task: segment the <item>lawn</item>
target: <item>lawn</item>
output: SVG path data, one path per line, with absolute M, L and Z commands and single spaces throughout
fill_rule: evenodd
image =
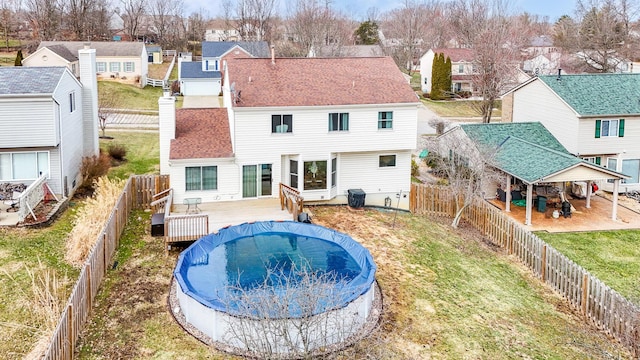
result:
M 382 289 L 385 307 L 381 326 L 373 336 L 330 357 L 337 359 L 383 358 L 390 359 L 462 358 L 507 359 L 518 358 L 585 359 L 631 358 L 627 352 L 603 334 L 588 326 L 570 310 L 566 302 L 545 286 L 525 268 L 486 243 L 469 228 L 453 233 L 447 225 L 406 213 L 399 213 L 392 229 L 393 213 L 373 210 L 351 212 L 341 207 L 316 207 L 311 209 L 315 222 L 350 234 L 370 250 L 378 267 L 377 278 Z M 110 270 L 94 310 L 92 320 L 82 338 L 78 359 L 137 358 L 227 359 L 231 356 L 208 348 L 183 331 L 168 312 L 166 303 L 171 275 L 177 254 L 174 250 L 168 259 L 163 256 L 162 243 L 148 234 L 148 213 L 133 213 L 131 229 L 122 241 L 117 257 L 118 268 Z
M 428 99 L 423 99 L 422 101 L 425 106 L 441 117 L 454 117 L 458 118 L 481 117 L 480 113 L 472 105 L 478 101 L 470 100 L 444 101 L 435 101 Z M 501 101 L 498 101 L 497 109 L 494 110 L 492 116 L 499 117 L 501 116 Z
M 627 230 L 623 231 L 607 231 L 583 233 L 550 233 L 542 232 L 535 234 L 588 271 L 609 286 L 634 303 L 640 304 L 640 231 Z
M 127 179 L 130 175 L 138 174 L 159 173 L 159 139 L 157 131 L 137 131 L 139 132 L 107 130 L 106 135 L 114 139 L 100 139 L 100 146 L 105 152 L 110 145 L 121 145 L 125 147 L 127 151 L 126 156 L 126 161 L 114 166 L 110 169 L 109 176 L 111 178 Z
M 0 66 L 13 66 L 15 65 L 16 53 L 12 53 L 0 52 Z
M 65 240 L 73 225 L 73 221 L 77 206 L 72 202 L 70 208 L 50 227 L 43 229 L 13 228 L 0 228 L 0 359 L 20 359 L 29 352 L 42 335 L 47 322 L 52 318 L 41 312 L 42 307 L 35 305 L 33 301 L 36 296 L 33 290 L 31 272 L 36 282 L 52 280 L 54 273 L 59 287 L 51 286 L 52 292 L 56 292 L 64 305 L 80 271 L 64 262 Z M 51 316 L 57 321 L 59 314 Z M 45 276 L 46 271 L 52 276 Z
M 119 101 L 118 108 L 123 109 L 150 110 L 158 111 L 158 99 L 162 94 L 162 88 L 147 86 L 145 88 L 141 88 L 135 85 L 124 84 L 113 81 L 98 81 L 98 92 L 104 92 L 115 93 Z

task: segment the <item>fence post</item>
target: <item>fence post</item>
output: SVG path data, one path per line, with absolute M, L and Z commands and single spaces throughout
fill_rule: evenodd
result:
M 67 359 L 73 360 L 75 343 L 75 338 L 73 335 L 73 328 L 74 330 L 73 321 L 73 306 L 70 302 L 67 306 L 67 332 L 68 336 L 67 340 L 68 346 Z
M 582 300 L 581 309 L 584 315 L 587 315 L 587 304 L 588 296 L 587 291 L 589 290 L 588 283 L 588 276 L 587 274 L 583 274 L 582 289 Z
M 544 283 L 546 280 L 546 261 L 547 245 L 545 244 L 544 243 L 542 247 L 541 266 L 541 278 Z

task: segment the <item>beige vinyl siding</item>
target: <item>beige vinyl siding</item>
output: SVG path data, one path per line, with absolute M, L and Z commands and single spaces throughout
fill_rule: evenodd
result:
M 14 148 L 40 146 L 56 146 L 59 141 L 59 135 L 55 120 L 56 116 L 55 112 L 56 108 L 54 101 L 51 97 L 42 97 L 38 98 L 29 98 L 0 100 L 2 104 L 0 107 L 0 143 L 2 148 Z
M 580 120 L 580 126 L 578 134 L 580 146 L 578 150 L 581 155 L 619 154 L 623 154 L 624 158 L 640 158 L 640 117 L 603 117 L 601 118 L 584 118 Z M 625 118 L 624 137 L 610 137 L 602 136 L 599 138 L 595 138 L 595 126 L 596 120 L 620 120 L 618 119 Z
M 558 140 L 571 153 L 579 153 L 578 131 L 579 129 L 578 120 L 574 111 L 554 94 L 541 80 L 536 80 L 514 92 L 513 107 L 513 122 L 541 122 Z

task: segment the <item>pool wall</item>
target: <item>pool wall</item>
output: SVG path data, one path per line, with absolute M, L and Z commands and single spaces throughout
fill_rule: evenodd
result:
M 371 313 L 375 295 L 375 273 L 376 267 L 369 251 L 346 234 L 317 225 L 286 221 L 249 223 L 223 229 L 217 234 L 210 234 L 200 239 L 180 255 L 174 273 L 176 285 L 176 296 L 179 306 L 174 312 L 181 311 L 187 323 L 193 326 L 213 341 L 242 351 L 259 355 L 260 348 L 280 354 L 308 353 L 316 349 L 323 349 L 330 345 L 343 342 L 351 336 L 360 332 Z M 240 238 L 263 234 L 265 233 L 292 233 L 338 244 L 355 260 L 362 269 L 360 274 L 350 281 L 342 296 L 344 302 L 332 306 L 330 310 L 318 313 L 310 317 L 298 317 L 294 316 L 267 320 L 230 312 L 226 305 L 218 299 L 204 298 L 191 289 L 187 274 L 190 264 L 197 265 L 209 261 L 208 254 L 225 242 Z

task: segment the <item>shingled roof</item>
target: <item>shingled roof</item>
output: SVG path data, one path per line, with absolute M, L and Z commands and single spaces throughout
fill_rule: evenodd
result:
M 558 81 L 558 76 L 539 76 L 540 79 L 581 116 L 628 115 L 640 115 L 640 74 L 618 74 L 597 74 L 561 75 Z
M 461 124 L 461 128 L 471 140 L 497 149 L 495 159 L 497 167 L 509 174 L 513 175 L 528 183 L 534 183 L 551 175 L 580 164 L 595 166 L 569 153 L 541 123 L 535 122 L 525 122 L 521 123 L 479 124 Z
M 271 59 L 259 59 L 253 58 L 233 59 L 228 62 L 228 74 L 230 82 L 234 87 L 236 94 L 240 94 L 240 100 L 233 106 L 238 107 L 312 106 L 378 104 L 418 103 L 418 98 L 392 59 L 388 57 L 372 57 L 368 58 L 277 58 L 274 65 Z
M 180 63 L 181 69 L 181 75 L 180 75 L 182 79 L 221 79 L 221 72 L 217 71 L 202 71 L 202 62 L 199 61 L 195 62 L 191 62 L 185 61 Z
M 134 56 L 138 57 L 141 56 L 145 44 L 141 42 L 89 42 L 87 43 L 92 49 L 96 49 L 96 56 L 102 57 L 109 56 L 124 56 L 122 57 Z M 78 50 L 83 49 L 86 42 L 78 41 L 42 41 L 37 48 L 47 47 L 53 51 L 64 57 L 62 54 L 57 52 L 60 48 L 61 45 L 77 58 Z
M 231 142 L 229 124 L 228 120 L 227 109 L 223 108 L 208 108 L 204 109 L 185 108 L 176 110 L 176 130 L 175 139 L 171 141 L 170 159 L 199 159 L 222 158 L 233 157 L 233 151 Z
M 53 94 L 61 79 L 65 71 L 66 67 L 0 67 L 0 82 L 3 86 L 0 86 L 0 96 L 7 95 L 30 94 L 34 95 L 39 94 Z
M 442 48 L 438 49 L 431 49 L 436 54 L 443 53 L 445 57 L 449 57 L 452 62 L 462 62 L 460 61 L 470 62 L 474 60 L 474 52 L 472 49 L 464 48 Z
M 235 46 L 239 46 L 250 54 L 255 57 L 269 57 L 270 53 L 268 43 L 264 41 L 249 42 L 239 41 L 222 41 L 216 42 L 210 41 L 202 42 L 202 57 L 220 57 L 226 53 Z

